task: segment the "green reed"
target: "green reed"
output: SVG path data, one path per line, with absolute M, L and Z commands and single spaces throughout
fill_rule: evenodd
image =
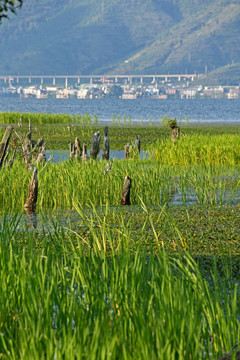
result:
M 0 356 L 7 359 L 74 359 L 217 359 L 240 341 L 239 304 L 239 292 L 232 279 L 222 278 L 220 292 L 219 272 L 215 262 L 209 271 L 208 279 L 204 279 L 198 266 L 188 254 L 172 256 L 168 256 L 161 241 L 154 236 L 155 222 L 152 220 L 153 240 L 154 247 L 146 249 L 145 245 L 135 241 L 135 231 L 128 225 L 128 221 L 122 212 L 107 206 L 99 210 L 91 206 L 86 214 L 85 208 L 77 207 L 81 220 L 79 228 L 72 231 L 53 223 L 53 230 L 47 230 L 45 226 L 36 232 L 24 230 L 18 217 L 9 220 L 6 216 L 0 226 Z M 222 264 L 226 271 L 231 271 L 231 263 Z M 143 203 L 141 208 L 151 218 L 151 214 Z M 175 232 L 175 223 L 169 220 L 169 225 Z M 118 219 L 118 224 L 114 225 L 113 218 Z
M 112 169 L 108 172 L 105 171 L 106 162 L 89 160 L 86 164 L 76 160 L 65 161 L 57 164 L 50 163 L 38 176 L 39 184 L 39 192 L 37 205 L 38 209 L 46 210 L 51 209 L 72 209 L 75 202 L 84 205 L 93 204 L 97 206 L 106 204 L 119 205 L 124 179 L 127 174 L 132 179 L 131 202 L 134 206 L 141 204 L 140 197 L 145 204 L 154 205 L 169 203 L 175 200 L 179 204 L 189 203 L 191 197 L 196 204 L 222 204 L 237 201 L 239 195 L 240 185 L 238 178 L 238 168 L 234 167 L 215 166 L 194 166 L 190 167 L 168 166 L 161 165 L 159 161 L 139 160 L 114 160 Z M 3 169 L 0 173 L 0 202 L 2 211 L 21 211 L 26 200 L 31 173 L 24 169 L 24 165 L 20 160 L 15 163 L 11 169 Z
M 92 118 L 90 114 L 79 115 L 59 114 L 53 114 L 31 113 L 14 113 L 0 112 L 0 123 L 4 124 L 5 123 L 18 124 L 21 115 L 23 124 L 28 124 L 30 119 L 32 124 L 36 125 L 47 124 L 77 124 L 86 125 L 97 124 L 98 120 L 96 115 Z
M 201 134 L 182 135 L 180 138 L 175 144 L 169 139 L 160 141 L 152 146 L 150 152 L 150 156 L 164 164 L 173 165 L 192 165 L 196 164 L 213 165 L 218 165 L 223 164 L 230 165 L 239 164 L 240 160 L 240 149 L 239 134 L 205 135 Z

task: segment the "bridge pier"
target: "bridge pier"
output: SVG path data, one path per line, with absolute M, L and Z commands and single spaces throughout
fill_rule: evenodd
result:
M 132 83 L 132 77 L 130 76 L 128 76 L 128 81 L 131 85 Z
M 118 81 L 118 78 L 116 76 L 115 78 L 115 83 L 119 82 Z
M 66 76 L 65 81 L 65 89 L 67 89 L 68 85 L 68 78 Z
M 178 76 L 178 81 L 181 81 L 181 76 Z
M 140 83 L 143 84 L 143 77 L 140 78 Z
M 166 75 L 165 77 L 165 82 L 169 81 L 168 80 L 168 77 Z
M 31 82 L 31 77 L 29 77 L 29 85 Z
M 55 78 L 53 78 L 53 83 L 54 87 L 55 85 L 56 81 L 55 83 Z
M 43 84 L 43 78 L 41 78 L 41 84 Z
M 80 84 L 80 77 L 78 77 L 77 80 L 77 84 Z
M 90 77 L 90 82 L 91 86 L 93 82 L 93 78 L 91 77 Z

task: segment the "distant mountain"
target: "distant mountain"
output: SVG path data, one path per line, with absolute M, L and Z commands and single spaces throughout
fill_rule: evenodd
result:
M 240 0 L 103 0 L 42 0 L 36 1 L 24 0 L 23 7 L 16 16 L 12 15 L 10 20 L 4 20 L 0 28 L 0 74 L 64 74 L 145 73 L 206 73 L 214 71 L 221 67 L 233 65 L 240 62 Z M 235 80 L 239 82 L 240 74 L 238 65 Z

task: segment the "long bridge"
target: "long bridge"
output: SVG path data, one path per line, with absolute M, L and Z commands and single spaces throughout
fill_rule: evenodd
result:
M 146 79 L 150 79 L 154 84 L 158 80 L 167 81 L 171 79 L 177 79 L 178 81 L 185 80 L 189 80 L 193 81 L 198 78 L 202 77 L 204 75 L 195 73 L 193 74 L 161 74 L 133 75 L 125 74 L 127 75 L 120 74 L 116 74 L 110 75 L 112 74 L 100 75 L 0 75 L 0 80 L 2 80 L 6 83 L 15 80 L 18 84 L 22 80 L 28 80 L 29 84 L 34 80 L 39 80 L 42 84 L 47 80 L 51 80 L 53 85 L 55 85 L 57 79 L 61 79 L 65 81 L 66 88 L 70 79 L 76 79 L 77 83 L 79 84 L 83 81 L 89 80 L 90 85 L 95 81 L 99 81 L 103 83 L 107 81 L 112 81 L 118 84 L 119 78 L 127 81 L 131 84 L 134 79 L 139 79 L 141 84 Z

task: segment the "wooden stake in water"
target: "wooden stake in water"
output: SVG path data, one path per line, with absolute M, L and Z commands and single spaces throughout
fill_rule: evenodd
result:
M 131 205 L 130 198 L 131 181 L 131 178 L 128 176 L 126 176 L 124 180 L 124 182 L 122 194 L 121 201 L 121 205 Z
M 99 131 L 95 133 L 92 136 L 91 147 L 90 154 L 91 158 L 96 159 L 99 153 L 100 147 L 101 136 Z
M 36 228 L 37 227 L 36 208 L 38 193 L 38 187 L 37 170 L 38 169 L 34 168 L 29 187 L 27 200 L 25 204 L 24 205 L 24 210 L 26 211 L 30 225 L 32 228 Z
M 4 160 L 8 147 L 11 136 L 13 129 L 14 128 L 10 125 L 8 126 L 7 127 L 5 133 L 0 144 L 0 168 L 1 170 L 3 163 L 4 165 Z
M 138 151 L 140 155 L 141 147 L 140 137 L 138 134 L 135 141 L 135 146 L 138 150 Z
M 108 127 L 106 126 L 104 130 L 104 144 L 102 154 L 102 160 L 109 160 L 109 151 L 110 147 L 108 133 Z
M 76 158 L 80 158 L 82 155 L 82 148 L 78 137 L 76 137 L 75 140 L 75 156 Z
M 87 161 L 88 157 L 87 151 L 87 147 L 85 143 L 83 143 L 83 147 L 82 154 L 81 158 L 83 162 Z

